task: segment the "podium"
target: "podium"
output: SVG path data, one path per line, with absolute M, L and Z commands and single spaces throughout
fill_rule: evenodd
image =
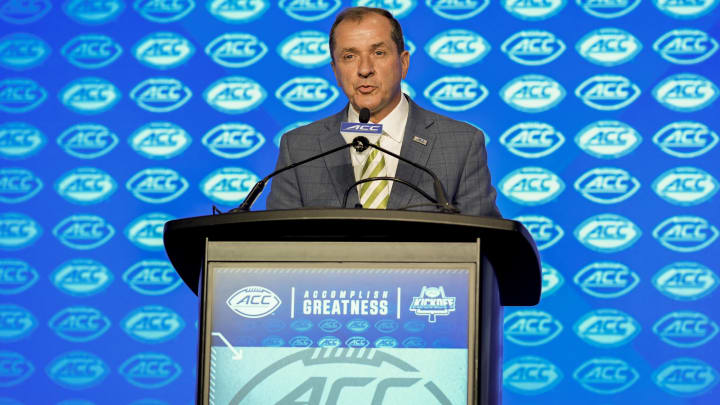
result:
M 502 378 L 502 306 L 535 305 L 540 301 L 541 269 L 537 249 L 527 230 L 517 221 L 428 212 L 349 209 L 307 209 L 282 211 L 263 211 L 207 216 L 170 221 L 165 225 L 164 242 L 168 257 L 187 286 L 200 297 L 197 403 L 242 405 L 337 404 L 500 404 Z

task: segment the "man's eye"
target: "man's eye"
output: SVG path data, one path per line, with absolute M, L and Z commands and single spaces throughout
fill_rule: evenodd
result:
M 343 59 L 348 60 L 350 60 L 355 56 L 351 54 L 347 54 L 343 56 Z
M 385 54 L 385 51 L 382 51 L 379 50 L 375 51 L 375 53 L 377 56 L 381 56 Z

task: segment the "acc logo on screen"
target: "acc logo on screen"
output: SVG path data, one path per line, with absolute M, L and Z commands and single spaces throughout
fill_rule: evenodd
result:
M 412 336 L 403 340 L 401 344 L 403 348 L 424 348 L 428 346 L 425 340 L 419 337 Z M 356 339 L 366 339 L 363 337 L 356 337 Z M 364 346 L 355 346 L 358 347 L 366 347 Z
M 502 0 L 501 3 L 505 9 L 508 12 L 515 17 L 524 20 L 542 20 L 550 18 L 561 11 L 565 7 L 567 0 L 549 0 L 540 2 L 529 0 Z
M 318 327 L 323 331 L 327 333 L 333 333 L 341 329 L 343 325 L 338 321 L 332 318 L 327 318 L 329 319 L 325 319 L 318 324 Z
M 575 141 L 579 148 L 593 156 L 605 159 L 612 159 L 624 156 L 632 152 L 639 146 L 642 141 L 642 137 L 634 128 L 620 121 L 597 121 L 586 126 L 575 136 Z
M 66 246 L 74 249 L 83 250 L 94 249 L 104 244 L 111 239 L 115 232 L 114 227 L 104 219 L 96 215 L 84 215 L 72 215 L 66 218 L 56 225 L 52 233 Z
M 230 114 L 237 114 L 249 111 L 260 105 L 266 97 L 267 94 L 260 84 L 249 78 L 238 76 L 231 76 L 219 80 L 210 85 L 202 95 L 208 104 L 219 111 Z
M 231 159 L 241 158 L 250 155 L 255 152 L 265 143 L 265 139 L 263 135 L 255 130 L 252 126 L 242 123 L 224 123 L 215 127 L 203 136 L 202 143 L 205 146 L 214 154 L 221 157 Z
M 673 204 L 684 206 L 696 205 L 708 200 L 717 192 L 720 185 L 713 176 L 701 169 L 694 167 L 678 167 L 667 171 L 659 176 L 653 183 L 652 188 L 660 197 Z
M 173 217 L 163 213 L 149 213 L 139 217 L 134 220 L 126 227 L 125 232 L 126 237 L 134 244 L 138 247 L 146 250 L 155 251 L 163 250 L 163 233 L 165 222 L 175 219 Z
M 100 293 L 106 289 L 112 282 L 114 277 L 111 271 L 103 264 L 93 259 L 72 259 L 60 265 L 50 276 L 50 280 L 53 285 L 61 291 L 72 296 L 79 297 L 85 297 Z
M 113 178 L 107 173 L 99 169 L 88 167 L 79 167 L 66 173 L 57 180 L 55 184 L 55 188 L 58 194 L 68 201 L 72 203 L 85 205 L 98 203 L 105 200 L 111 196 L 117 188 L 117 184 Z
M 576 46 L 576 50 L 582 57 L 591 62 L 603 66 L 614 66 L 622 64 L 631 60 L 642 50 L 642 44 L 638 39 L 628 32 L 617 28 L 602 28 L 589 33 L 579 40 Z
M 307 319 L 296 319 L 291 323 L 290 328 L 295 331 L 300 332 L 304 332 L 308 331 L 313 328 L 313 322 Z
M 591 201 L 602 204 L 612 204 L 624 201 L 634 195 L 640 187 L 640 182 L 626 171 L 620 168 L 608 167 L 599 167 L 588 171 L 578 178 L 574 184 L 575 189 L 584 197 Z
M 34 196 L 42 189 L 43 185 L 42 180 L 27 169 L 19 168 L 0 168 L 0 202 L 13 204 L 22 202 L 28 200 Z
M 318 0 L 281 0 L 279 3 L 279 7 L 289 16 L 294 19 L 301 21 L 316 21 L 321 20 L 331 15 L 341 6 L 342 2 L 339 0 L 332 0 L 328 1 Z
M 0 376 L 0 387 L 11 387 L 19 384 L 24 381 L 32 375 L 35 369 L 32 363 L 21 354 L 16 352 L 6 351 L 0 351 L 0 363 L 5 371 Z
M 499 187 L 502 193 L 511 200 L 522 205 L 540 205 L 552 201 L 564 190 L 565 186 L 564 182 L 554 173 L 546 169 L 539 167 L 523 167 L 512 172 L 505 176 L 500 182 Z
M 0 66 L 14 70 L 23 70 L 32 68 L 40 65 L 47 59 L 51 52 L 51 49 L 47 43 L 39 37 L 26 33 L 14 33 L 5 36 L 0 41 Z
M 142 17 L 150 21 L 160 23 L 167 23 L 177 21 L 183 18 L 193 10 L 195 6 L 195 0 L 178 0 L 168 1 L 146 0 L 136 0 L 133 7 Z
M 8 113 L 22 113 L 30 111 L 38 107 L 47 97 L 47 91 L 33 80 L 21 78 L 11 78 L 0 81 L 0 111 Z
M 200 184 L 200 190 L 210 199 L 221 204 L 238 204 L 245 198 L 255 184 L 259 179 L 255 174 L 246 169 L 238 167 L 226 167 L 217 170 L 211 173 L 202 180 Z
M 701 395 L 711 390 L 720 380 L 720 376 L 717 371 L 707 364 L 700 360 L 692 358 L 677 358 L 664 364 L 652 374 L 652 378 L 656 385 L 672 395 L 683 397 L 692 397 Z
M 328 42 L 328 36 L 320 31 L 315 31 L 307 30 L 294 33 L 279 44 L 277 48 L 278 54 L 286 61 L 292 65 L 303 68 L 314 68 L 328 64 L 331 59 Z
M 0 8 L 0 19 L 13 24 L 27 24 L 39 20 L 51 10 L 53 4 L 48 0 L 37 0 L 32 2 L 24 1 L 6 1 Z
M 561 273 L 556 269 L 552 266 L 542 261 L 541 266 L 541 296 L 544 298 L 549 296 L 555 293 L 564 283 L 564 279 Z
M 487 89 L 484 85 L 478 83 L 473 77 L 467 76 L 452 75 L 442 77 L 436 80 L 432 83 L 424 90 L 423 94 L 434 105 L 439 108 L 449 111 L 465 111 L 477 105 L 485 99 L 489 93 Z
M 318 347 L 324 348 L 325 347 L 338 347 L 342 345 L 342 341 L 338 338 L 333 336 L 324 336 L 319 339 L 317 343 Z
M 177 79 L 164 77 L 157 77 L 144 80 L 132 89 L 130 96 L 140 107 L 148 111 L 156 113 L 173 111 L 179 108 L 187 102 L 192 97 L 192 90 Z
M 577 4 L 586 12 L 591 15 L 599 18 L 610 19 L 620 17 L 629 13 L 633 10 L 640 4 L 640 0 L 611 0 L 605 1 L 583 0 L 576 0 Z
M 625 344 L 632 340 L 641 330 L 640 324 L 633 318 L 624 312 L 614 309 L 599 309 L 585 314 L 582 318 L 578 320 L 574 326 L 574 330 L 578 336 L 589 344 L 600 347 L 617 347 Z
M 275 92 L 275 96 L 287 107 L 294 110 L 304 112 L 318 111 L 330 105 L 339 95 L 339 91 L 326 80 L 320 77 L 303 76 L 294 78 L 286 82 Z
M 551 219 L 543 216 L 533 215 L 515 217 L 514 220 L 521 222 L 531 234 L 537 245 L 538 250 L 542 251 L 556 244 L 564 235 L 563 229 Z
M 177 172 L 168 168 L 156 167 L 142 170 L 130 178 L 126 183 L 126 187 L 131 194 L 142 201 L 155 204 L 159 204 L 169 202 L 176 199 L 188 189 L 189 185 L 188 181 Z
M 653 235 L 661 244 L 669 249 L 680 252 L 692 252 L 701 250 L 708 246 L 715 241 L 720 233 L 716 227 L 703 218 L 695 216 L 675 216 L 666 219 L 653 230 Z
M 573 376 L 586 390 L 600 394 L 615 394 L 624 391 L 634 384 L 639 379 L 639 373 L 625 361 L 617 358 L 600 357 L 591 359 L 584 363 L 574 371 Z
M 563 135 L 552 126 L 548 124 L 540 122 L 523 122 L 513 126 L 504 132 L 500 138 L 500 143 L 504 145 L 510 152 L 518 156 L 529 158 L 539 158 L 549 155 L 555 151 L 564 143 L 565 139 Z
M 622 216 L 613 214 L 600 214 L 587 219 L 577 227 L 574 233 L 577 239 L 589 249 L 604 253 L 608 253 L 620 251 L 628 248 L 634 244 L 640 237 L 642 233 L 640 229 L 633 222 Z
M 364 7 L 383 8 L 393 14 L 396 19 L 400 19 L 408 15 L 417 6 L 417 0 L 353 0 L 351 5 Z
M 65 130 L 58 138 L 57 142 L 61 149 L 70 155 L 82 159 L 92 159 L 103 156 L 109 153 L 119 142 L 118 136 L 103 125 L 91 123 L 84 123 L 74 125 Z
M 384 320 L 377 321 L 374 326 L 376 330 L 377 330 L 381 333 L 385 334 L 389 334 L 395 332 L 399 328 L 399 324 L 395 321 L 390 319 L 382 319 Z
M 543 65 L 551 62 L 561 55 L 566 48 L 564 42 L 553 34 L 547 31 L 537 30 L 527 30 L 518 32 L 505 40 L 501 46 L 501 50 L 512 60 L 518 63 L 529 66 L 534 66 Z
M 6 343 L 20 341 L 32 333 L 38 324 L 37 320 L 33 314 L 26 309 L 16 305 L 10 304 L 0 305 L 0 341 Z
M 114 106 L 121 98 L 121 94 L 115 85 L 104 79 L 92 77 L 88 77 L 75 80 L 66 86 L 59 94 L 60 102 L 74 112 L 85 114 L 97 114 L 108 110 Z
M 461 29 L 451 29 L 440 33 L 434 36 L 425 46 L 425 50 L 429 56 L 439 63 L 451 67 L 462 67 L 471 65 L 481 60 L 490 50 L 491 46 L 483 37 L 472 31 Z
M 85 0 L 67 0 L 63 6 L 63 11 L 72 19 L 79 23 L 89 25 L 100 25 L 115 20 L 123 11 L 125 7 L 125 3 L 121 0 L 105 0 L 100 2 Z
M 190 146 L 192 139 L 188 133 L 182 128 L 174 123 L 166 122 L 150 122 L 137 129 L 130 137 L 128 141 L 131 148 L 141 155 L 151 159 L 169 159 L 179 155 L 183 152 Z
M 137 308 L 131 312 L 122 320 L 120 325 L 125 332 L 131 337 L 141 342 L 148 343 L 158 343 L 167 341 L 173 338 L 182 331 L 185 326 L 185 322 L 177 313 L 170 309 L 159 305 L 149 305 Z
M 373 347 L 380 348 L 391 348 L 399 346 L 399 344 L 398 340 L 390 336 L 383 336 L 379 338 L 373 343 Z
M 162 387 L 167 385 L 180 376 L 182 369 L 180 365 L 167 355 L 158 353 L 146 352 L 136 354 L 123 362 L 118 371 L 131 385 L 141 388 L 148 389 L 153 389 Z
M 603 111 L 609 111 L 618 110 L 625 107 L 630 104 L 642 93 L 639 87 L 628 79 L 621 75 L 601 74 L 592 77 L 581 83 L 575 91 L 576 96 L 582 100 L 587 105 L 592 108 Z
M 14 259 L 0 259 L 0 295 L 9 295 L 18 294 L 30 288 L 38 281 L 39 277 L 37 270 L 32 267 L 25 261 Z
M 683 301 L 696 300 L 706 296 L 716 289 L 720 281 L 717 275 L 711 270 L 702 264 L 694 262 L 676 262 L 666 266 L 656 273 L 652 280 L 654 286 L 663 294 L 673 299 Z
M 143 260 L 128 268 L 122 276 L 123 281 L 129 285 L 133 290 L 143 295 L 153 295 L 153 296 L 166 294 L 174 290 L 182 284 L 182 280 L 169 262 L 164 260 Z
M 564 98 L 566 93 L 564 88 L 556 81 L 546 76 L 530 74 L 518 77 L 507 83 L 500 91 L 500 95 L 505 102 L 512 107 L 520 111 L 531 113 L 535 113 L 545 111 L 550 109 L 557 105 Z
M 53 381 L 64 388 L 73 389 L 85 389 L 97 385 L 104 380 L 110 372 L 109 368 L 103 360 L 94 354 L 82 351 L 71 351 L 63 354 L 55 358 L 46 368 L 46 372 Z
M 658 102 L 669 109 L 682 112 L 689 112 L 701 110 L 711 104 L 719 95 L 720 91 L 715 84 L 702 76 L 695 74 L 676 74 L 667 78 L 657 85 L 653 90 L 653 95 Z
M 170 69 L 185 64 L 191 58 L 195 51 L 195 48 L 192 43 L 182 36 L 176 33 L 170 32 L 156 32 L 146 36 L 135 45 L 132 52 L 136 59 L 147 66 L 158 69 Z
M 109 36 L 100 34 L 83 34 L 73 38 L 64 45 L 61 49 L 61 54 L 65 57 L 68 62 L 77 67 L 84 69 L 96 69 L 104 67 L 110 64 L 119 58 L 123 51 L 121 46 Z
M 616 262 L 595 262 L 586 266 L 582 269 L 574 276 L 573 280 L 585 293 L 598 298 L 606 299 L 617 298 L 626 295 L 639 284 L 640 278 L 637 273 L 629 269 L 626 265 Z
M 257 286 L 248 286 L 236 291 L 225 302 L 231 310 L 242 317 L 251 318 L 261 318 L 271 314 L 281 305 L 281 300 L 275 293 L 265 287 Z
M 10 212 L 0 214 L 0 249 L 10 250 L 14 250 L 23 248 L 33 244 L 42 234 L 42 229 L 36 221 L 29 217 L 23 214 Z
M 347 322 L 346 327 L 349 330 L 353 332 L 358 333 L 364 332 L 370 328 L 370 324 L 367 320 L 361 319 L 354 319 Z
M 111 325 L 110 319 L 97 309 L 85 306 L 73 306 L 65 309 L 55 314 L 49 321 L 49 327 L 59 336 L 67 341 L 76 342 L 87 342 L 95 339 L 99 337 L 109 329 Z
M 513 391 L 522 394 L 537 394 L 548 391 L 555 387 L 563 379 L 563 374 L 559 368 L 549 361 L 543 358 L 535 356 L 523 356 L 511 360 L 505 363 L 503 367 L 503 385 Z
M 563 329 L 562 324 L 550 314 L 546 312 L 538 310 L 520 310 L 512 313 L 504 318 L 504 336 L 509 340 L 519 345 L 526 346 L 537 346 L 542 345 L 550 341 L 560 334 Z
M 309 337 L 305 336 L 293 336 L 288 342 L 288 346 L 293 347 L 307 347 L 312 346 L 313 342 Z
M 209 43 L 205 48 L 205 53 L 215 62 L 223 66 L 232 68 L 247 67 L 257 62 L 266 54 L 268 49 L 266 45 L 255 36 L 248 33 L 226 33 L 219 36 Z
M 686 65 L 699 63 L 711 57 L 718 49 L 718 42 L 703 31 L 695 29 L 675 29 L 668 32 L 656 40 L 653 45 L 653 49 L 664 59 L 670 62 L 678 64 Z
M 21 122 L 7 122 L 0 125 L 0 156 L 9 160 L 24 159 L 37 153 L 44 146 L 47 141 L 45 137 L 41 131 L 32 125 Z
M 209 13 L 224 22 L 233 24 L 246 23 L 257 19 L 263 15 L 270 6 L 268 0 L 251 0 L 247 1 L 241 0 L 210 0 L 205 4 Z
M 700 312 L 686 311 L 675 311 L 664 316 L 653 325 L 653 332 L 661 338 L 664 342 L 676 347 L 685 348 L 690 348 L 702 346 L 713 338 L 717 334 L 720 329 L 716 323 Z
M 718 0 L 710 0 L 694 2 L 684 2 L 669 0 L 653 0 L 653 2 L 658 9 L 671 17 L 681 19 L 690 19 L 699 17 L 705 15 L 715 8 L 718 4 Z
M 705 125 L 699 122 L 687 121 L 677 121 L 669 124 L 662 128 L 653 137 L 653 142 L 658 146 L 666 153 L 673 156 L 681 158 L 691 158 L 700 156 L 706 153 L 714 147 L 718 142 L 719 138 L 717 134 Z

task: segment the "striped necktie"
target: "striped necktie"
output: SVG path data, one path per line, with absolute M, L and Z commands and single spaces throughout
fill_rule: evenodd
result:
M 360 202 L 364 208 L 375 209 L 386 209 L 389 198 L 389 189 L 387 180 L 379 180 L 362 183 L 359 187 L 359 196 Z M 384 154 L 374 148 L 372 148 L 362 168 L 361 175 L 361 180 L 366 178 L 387 176 Z M 380 146 L 380 139 L 384 133 L 377 140 L 376 145 Z

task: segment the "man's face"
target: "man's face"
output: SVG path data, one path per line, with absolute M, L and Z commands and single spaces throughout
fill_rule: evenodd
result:
M 386 18 L 378 14 L 370 13 L 358 21 L 344 20 L 336 26 L 334 52 L 332 66 L 338 83 L 355 109 L 368 108 L 371 112 L 371 120 L 378 123 L 393 110 L 400 100 L 401 94 L 401 80 L 405 78 L 409 65 L 409 52 L 403 51 L 400 55 L 391 37 L 391 24 Z

